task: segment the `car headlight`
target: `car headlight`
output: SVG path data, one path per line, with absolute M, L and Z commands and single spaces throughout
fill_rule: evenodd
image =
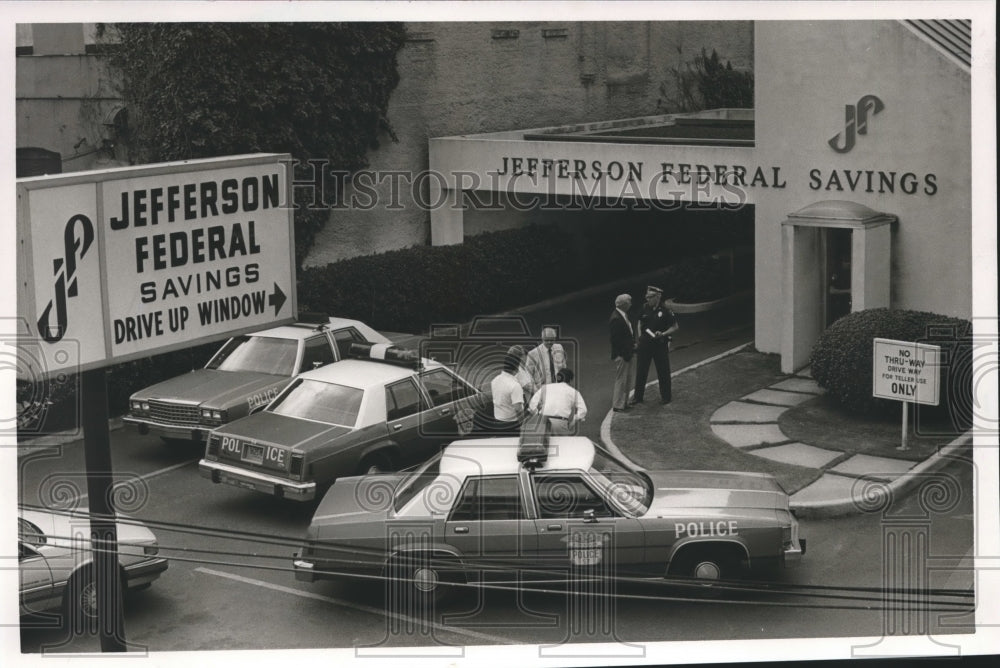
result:
M 139 401 L 135 400 L 131 400 L 130 403 L 130 407 L 133 412 L 138 412 L 141 408 L 141 404 Z
M 201 418 L 203 422 L 218 424 L 220 424 L 226 420 L 227 416 L 227 411 L 220 409 L 206 408 L 202 408 L 200 412 Z
M 142 411 L 147 412 L 150 410 L 150 406 L 148 402 L 149 401 L 142 401 L 140 405 Z

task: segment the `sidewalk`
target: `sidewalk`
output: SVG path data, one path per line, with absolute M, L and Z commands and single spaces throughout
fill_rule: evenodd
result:
M 602 427 L 602 438 L 608 447 L 619 452 L 638 465 L 648 469 L 732 470 L 773 474 L 791 496 L 791 505 L 800 516 L 829 517 L 882 508 L 895 496 L 903 494 L 937 468 L 944 466 L 972 442 L 968 435 L 940 434 L 911 434 L 908 450 L 900 450 L 901 428 L 900 420 L 864 418 L 847 413 L 823 397 L 824 392 L 805 370 L 793 375 L 781 373 L 777 356 L 754 352 L 746 346 L 672 373 L 673 401 L 665 406 L 659 403 L 655 380 L 649 384 L 645 402 L 624 413 L 609 412 Z

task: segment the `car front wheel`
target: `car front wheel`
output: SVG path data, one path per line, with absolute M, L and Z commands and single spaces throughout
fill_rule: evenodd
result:
M 373 453 L 364 457 L 359 464 L 357 471 L 357 475 L 375 475 L 392 471 L 392 460 L 386 453 Z
M 422 609 L 445 600 L 452 592 L 452 585 L 461 582 L 462 578 L 455 568 L 455 562 L 447 558 L 443 559 L 427 554 L 419 554 L 395 557 L 388 565 L 387 584 L 390 588 L 389 599 L 390 604 L 404 610 L 413 608 Z

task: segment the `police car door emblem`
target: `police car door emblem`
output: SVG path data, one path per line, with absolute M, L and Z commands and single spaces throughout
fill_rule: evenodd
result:
M 573 532 L 568 539 L 569 558 L 574 566 L 589 566 L 602 563 L 604 543 L 609 540 L 609 536 L 590 532 Z

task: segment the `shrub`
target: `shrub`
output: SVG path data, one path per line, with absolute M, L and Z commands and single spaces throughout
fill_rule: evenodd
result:
M 940 404 L 936 410 L 928 406 L 920 407 L 924 414 L 937 418 L 949 417 L 958 430 L 968 429 L 970 422 L 972 363 L 972 330 L 970 321 L 927 312 L 881 308 L 854 312 L 836 321 L 822 333 L 812 352 L 812 375 L 819 384 L 828 391 L 829 396 L 850 410 L 868 414 L 891 414 L 899 411 L 901 402 L 872 398 L 873 338 L 880 338 L 927 343 L 941 346 L 943 364 L 941 382 Z
M 564 238 L 557 226 L 537 226 L 476 235 L 458 246 L 421 246 L 354 258 L 319 267 L 308 268 L 299 273 L 299 310 L 314 310 L 363 320 L 377 329 L 410 332 L 424 331 L 433 323 L 461 321 L 477 314 L 494 312 L 529 303 L 578 287 L 585 278 L 569 256 L 551 250 L 563 247 Z

